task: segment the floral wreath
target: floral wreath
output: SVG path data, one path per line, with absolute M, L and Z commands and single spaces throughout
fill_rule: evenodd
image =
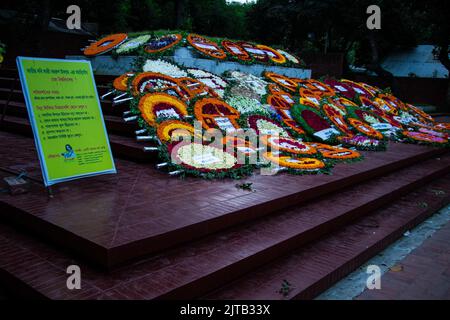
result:
M 271 105 L 274 108 L 278 110 L 290 110 L 292 106 L 292 104 L 287 101 L 281 94 L 275 94 L 267 96 L 267 103 Z
M 165 92 L 178 97 L 184 101 L 188 101 L 190 97 L 189 92 L 184 88 L 180 86 L 177 79 L 165 75 L 160 73 L 150 72 L 144 72 L 135 76 L 131 84 L 132 94 L 136 96 L 143 93 L 155 91 L 161 92 Z
M 173 78 L 178 78 L 187 77 L 188 73 L 176 64 L 170 62 L 163 59 L 159 59 L 155 60 L 151 59 L 147 59 L 142 69 L 145 72 L 151 72 L 164 74 L 165 76 L 169 76 Z
M 114 89 L 115 89 L 118 91 L 126 92 L 128 89 L 128 81 L 133 74 L 131 73 L 126 73 L 114 79 L 113 84 Z
M 340 112 L 339 112 L 334 108 L 326 104 L 322 105 L 322 109 L 328 119 L 342 132 L 347 135 L 353 135 L 352 131 L 346 122 L 344 118 Z
M 281 96 L 277 95 L 268 95 L 267 101 L 277 113 L 283 123 L 288 126 L 298 134 L 304 136 L 305 132 L 297 123 L 292 117 L 291 112 L 290 114 L 291 105 L 287 102 Z
M 386 112 L 394 115 L 398 115 L 399 114 L 399 110 L 404 110 L 404 107 L 399 107 L 403 105 L 403 103 L 399 104 L 399 100 L 397 101 L 393 96 L 382 94 L 380 94 L 376 99 L 375 97 L 374 103 L 380 105 L 378 106 Z
M 277 51 L 281 54 L 287 59 L 291 62 L 295 64 L 300 64 L 302 63 L 301 59 L 300 59 L 294 55 L 287 52 L 283 50 L 279 49 Z
M 158 53 L 169 49 L 173 47 L 179 43 L 182 39 L 182 35 L 180 34 L 167 34 L 169 35 L 164 35 L 160 37 L 154 38 L 147 42 L 144 50 L 148 53 Z
M 266 51 L 258 48 L 254 45 L 251 43 L 243 41 L 239 41 L 238 44 L 253 58 L 258 61 L 263 62 L 267 62 L 269 61 L 269 57 Z
M 345 79 L 341 79 L 341 82 L 351 87 L 356 93 L 356 94 L 364 96 L 368 98 L 373 98 L 375 95 L 371 92 L 369 91 L 363 86 L 359 83 L 349 80 Z
M 222 142 L 227 152 L 230 147 L 234 148 L 233 149 L 233 154 L 237 157 L 241 154 L 245 156 L 248 156 L 255 155 L 258 153 L 257 149 L 251 142 L 241 138 L 232 136 L 225 136 L 222 140 Z
M 336 92 L 329 86 L 317 80 L 311 79 L 298 79 L 298 84 L 303 87 L 308 89 L 317 96 L 321 98 L 324 97 L 335 96 Z
M 299 101 L 301 105 L 303 105 L 311 107 L 316 109 L 319 110 L 320 106 L 320 104 L 316 104 L 312 101 L 308 99 L 302 98 L 300 98 Z
M 279 166 L 288 168 L 296 170 L 307 171 L 314 171 L 322 169 L 326 167 L 325 163 L 319 159 L 313 158 L 309 158 L 281 155 L 277 153 L 269 152 L 263 153 L 263 157 L 275 164 Z
M 189 99 L 191 99 L 197 96 L 203 96 L 208 95 L 216 98 L 220 96 L 211 88 L 207 86 L 202 82 L 199 80 L 191 78 L 186 77 L 184 78 L 180 78 L 176 80 L 178 84 L 183 90 L 183 91 L 188 93 L 189 97 Z
M 119 34 L 115 34 L 107 36 L 91 44 L 85 49 L 84 50 L 84 55 L 89 56 L 93 56 L 102 54 L 107 52 L 113 49 L 123 43 L 127 38 L 128 37 L 126 33 L 117 33 Z
M 148 93 L 141 98 L 138 106 L 142 116 L 145 121 L 151 126 L 155 126 L 157 118 L 169 118 L 173 117 L 178 118 L 182 118 L 188 114 L 186 104 L 182 101 L 171 95 L 164 93 Z
M 373 86 L 363 82 L 360 82 L 358 83 L 368 91 L 370 92 L 375 96 L 379 94 L 382 94 L 382 90 L 379 88 L 375 86 Z
M 187 41 L 188 41 L 190 45 L 202 53 L 208 56 L 218 59 L 222 60 L 226 58 L 227 57 L 225 52 L 214 42 L 207 39 L 206 38 L 196 34 L 189 34 L 187 37 Z
M 259 99 L 250 98 L 245 96 L 235 95 L 231 95 L 227 97 L 226 102 L 238 111 L 241 115 L 248 114 L 259 114 L 269 116 L 271 115 L 272 111 L 269 105 L 261 103 Z
M 312 155 L 317 153 L 317 150 L 313 147 L 302 142 L 289 138 L 280 137 L 267 135 L 261 136 L 261 142 L 265 145 L 273 150 L 275 150 L 292 154 L 305 154 Z
M 222 100 L 215 98 L 203 98 L 195 102 L 194 108 L 194 112 L 196 119 L 200 121 L 205 129 L 209 129 L 218 128 L 224 131 L 231 130 L 235 130 L 240 128 L 237 122 L 240 116 L 239 112 L 231 106 Z
M 157 135 L 160 141 L 165 143 L 175 141 L 177 141 L 180 136 L 188 136 L 193 137 L 195 133 L 194 127 L 190 124 L 186 122 L 178 120 L 167 120 L 158 124 L 157 129 Z
M 247 123 L 249 128 L 253 129 L 259 135 L 278 135 L 281 137 L 291 138 L 291 135 L 279 124 L 273 120 L 267 117 L 259 115 L 252 115 L 247 118 Z
M 201 82 L 205 85 L 212 89 L 221 97 L 223 97 L 225 93 L 225 90 L 228 85 L 227 81 L 217 75 L 210 72 L 198 69 L 192 68 L 190 68 L 186 70 L 191 76 Z
M 316 109 L 308 106 L 297 104 L 292 109 L 292 114 L 294 118 L 297 122 L 308 134 L 318 138 L 325 141 L 333 140 L 335 135 L 339 135 L 340 133 L 332 128 L 332 126 L 325 120 L 320 112 Z
M 448 139 L 442 138 L 444 137 L 440 137 L 427 133 L 420 132 L 414 131 L 403 131 L 402 134 L 406 137 L 415 141 L 431 143 L 440 144 L 444 144 L 448 143 Z
M 411 111 L 417 115 L 421 118 L 425 120 L 425 121 L 422 122 L 427 122 L 434 123 L 435 121 L 431 116 L 419 108 L 414 106 L 414 105 L 409 104 L 405 104 L 407 111 Z
M 222 40 L 221 44 L 225 49 L 228 53 L 240 60 L 245 61 L 251 61 L 252 59 L 251 57 L 246 50 L 243 49 L 240 45 L 235 42 L 228 40 Z
M 320 107 L 320 103 L 321 97 L 311 90 L 303 87 L 302 86 L 299 90 L 300 100 L 302 104 L 308 105 L 313 107 L 317 109 Z M 306 102 L 308 103 L 303 103 Z
M 450 131 L 450 123 L 439 123 L 435 124 L 434 128 L 437 130 Z
M 131 39 L 129 39 L 121 44 L 116 48 L 116 53 L 119 54 L 125 54 L 134 50 L 142 46 L 149 40 L 151 36 L 149 35 L 141 35 L 141 36 Z
M 345 160 L 356 159 L 361 158 L 361 154 L 359 152 L 346 148 L 336 146 L 332 146 L 327 144 L 312 142 L 314 143 L 307 143 L 317 149 L 322 155 L 325 158 L 337 160 Z
M 268 46 L 259 44 L 260 45 L 256 45 L 256 48 L 260 49 L 266 52 L 266 53 L 270 60 L 278 64 L 282 64 L 286 63 L 286 58 L 280 53 L 274 49 Z
M 276 84 L 272 83 L 269 83 L 267 87 L 267 91 L 271 94 L 275 95 L 282 94 L 289 94 L 285 91 L 281 88 L 281 87 Z
M 389 123 L 392 126 L 399 129 L 403 129 L 403 125 L 395 119 L 392 115 L 385 112 L 381 109 L 377 108 L 373 108 L 375 109 L 372 109 L 372 112 Z
M 268 79 L 285 88 L 292 92 L 296 92 L 297 90 L 298 85 L 296 82 L 289 78 L 277 73 L 271 72 L 266 71 L 265 73 L 264 71 L 264 76 Z
M 372 125 L 375 123 L 386 123 L 387 121 L 383 118 L 381 117 L 377 114 L 368 110 L 364 110 L 356 107 L 349 107 L 347 108 L 349 117 L 355 118 L 361 121 L 370 125 Z
M 342 143 L 347 146 L 351 146 L 355 147 L 359 150 L 379 151 L 384 150 L 386 149 L 386 145 L 385 141 L 378 140 L 370 138 L 364 135 L 350 135 L 348 136 L 341 136 L 337 137 L 338 141 Z
M 348 99 L 352 99 L 355 97 L 356 93 L 354 89 L 349 85 L 345 83 L 331 78 L 324 79 L 324 83 L 331 87 L 331 88 L 335 90 L 335 92 L 344 97 Z
M 227 171 L 239 168 L 241 165 L 237 163 L 237 159 L 233 154 L 226 152 L 221 148 L 193 142 L 189 143 L 183 143 L 173 143 L 169 145 L 168 150 L 169 153 L 176 164 L 186 169 L 205 173 L 212 172 L 227 172 Z
M 377 130 L 373 128 L 369 125 L 357 119 L 353 118 L 349 118 L 347 119 L 351 126 L 364 135 L 376 139 L 381 140 L 383 139 L 383 135 Z

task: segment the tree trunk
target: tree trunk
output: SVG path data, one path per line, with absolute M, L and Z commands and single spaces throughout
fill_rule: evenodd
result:
M 379 50 L 378 43 L 376 39 L 376 34 L 373 32 L 369 32 L 368 39 L 371 51 L 371 63 L 367 67 L 368 70 L 373 72 L 388 83 L 394 95 L 398 95 L 399 92 L 396 79 L 392 73 L 384 69 L 381 65 Z
M 176 23 L 175 27 L 178 29 L 183 27 L 184 23 L 185 13 L 186 4 L 186 0 L 176 0 Z
M 48 32 L 48 28 L 51 17 L 51 5 L 50 0 L 44 0 L 40 9 L 40 13 L 38 16 L 39 31 L 38 32 L 38 47 L 39 55 L 45 55 L 44 40 Z

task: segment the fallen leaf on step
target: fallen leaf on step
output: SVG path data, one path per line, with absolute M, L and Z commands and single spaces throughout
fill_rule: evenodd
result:
M 399 272 L 403 271 L 403 266 L 398 264 L 399 265 L 395 265 L 389 269 L 390 271 L 395 272 Z

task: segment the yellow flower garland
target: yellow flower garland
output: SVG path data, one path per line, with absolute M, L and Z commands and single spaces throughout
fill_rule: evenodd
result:
M 177 141 L 179 137 L 184 136 L 194 136 L 194 128 L 191 124 L 178 120 L 166 120 L 158 125 L 157 132 L 158 139 L 162 142 L 166 142 Z
M 175 97 L 165 93 L 150 93 L 145 95 L 140 99 L 139 104 L 139 109 L 143 118 L 149 125 L 154 126 L 156 125 L 157 113 L 156 107 L 162 105 L 165 107 L 170 105 L 170 108 L 175 109 L 178 115 L 179 114 L 185 117 L 188 113 L 186 104 L 180 100 Z
M 284 167 L 299 170 L 316 170 L 321 169 L 325 167 L 325 163 L 319 159 L 311 158 L 300 158 L 288 156 L 282 156 L 278 154 L 275 154 L 271 152 L 267 152 L 263 154 L 263 157 L 272 162 L 282 167 Z

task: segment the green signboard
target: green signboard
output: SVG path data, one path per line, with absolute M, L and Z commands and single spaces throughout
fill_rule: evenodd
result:
M 48 186 L 59 182 L 106 173 L 116 173 L 115 167 L 101 110 L 91 66 L 89 61 L 17 57 L 17 63 L 21 82 L 43 174 L 45 185 Z

